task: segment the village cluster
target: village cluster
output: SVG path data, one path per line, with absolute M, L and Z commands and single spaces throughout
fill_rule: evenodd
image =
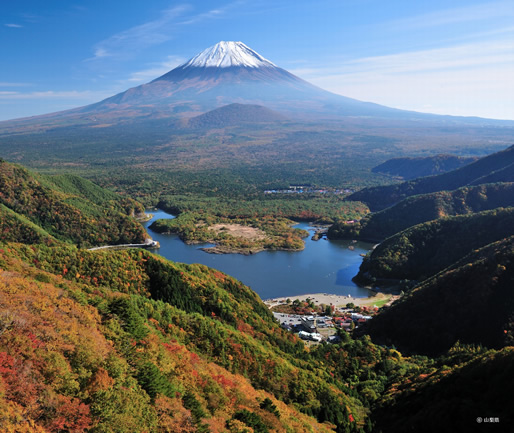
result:
M 365 323 L 373 317 L 356 312 L 351 309 L 340 309 L 341 315 L 335 316 L 321 316 L 313 315 L 307 316 L 299 314 L 290 314 L 274 312 L 275 319 L 278 320 L 282 327 L 291 332 L 297 333 L 302 340 L 318 342 L 326 341 L 330 343 L 336 343 L 340 340 L 336 333 L 337 328 L 348 332 Z
M 271 189 L 263 191 L 266 194 L 328 194 L 332 194 L 337 195 L 346 194 L 351 194 L 355 191 L 351 189 L 322 189 L 313 187 L 309 185 L 290 185 L 289 189 Z

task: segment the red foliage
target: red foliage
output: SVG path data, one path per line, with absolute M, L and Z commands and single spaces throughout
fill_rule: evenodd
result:
M 236 383 L 222 375 L 214 375 L 213 378 L 216 382 L 224 387 L 229 388 L 234 388 Z
M 14 370 L 13 370 L 15 359 L 12 357 L 5 352 L 0 352 L 0 375 L 7 375 L 14 374 Z
M 32 344 L 32 347 L 35 349 L 42 347 L 45 345 L 42 341 L 38 340 L 36 336 L 33 333 L 29 332 L 28 331 L 27 336 L 30 340 Z
M 170 352 L 176 352 L 182 350 L 183 346 L 179 345 L 176 345 L 167 343 L 163 343 L 163 346 Z
M 89 406 L 82 403 L 77 399 L 59 395 L 56 399 L 54 409 L 56 414 L 45 425 L 46 429 L 51 432 L 59 432 L 63 431 L 75 433 L 80 433 L 85 431 L 91 427 L 92 423 Z

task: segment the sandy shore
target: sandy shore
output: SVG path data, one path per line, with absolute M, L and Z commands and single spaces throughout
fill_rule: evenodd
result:
M 297 299 L 303 301 L 309 298 L 317 305 L 325 304 L 326 305 L 333 305 L 337 308 L 345 307 L 348 303 L 352 303 L 357 306 L 369 306 L 373 307 L 376 303 L 379 306 L 384 305 L 384 301 L 387 303 L 393 302 L 398 297 L 389 294 L 379 293 L 369 297 L 357 298 L 349 296 L 339 295 L 324 293 L 316 293 L 314 294 L 306 294 L 302 295 L 276 298 L 264 300 L 263 302 L 270 308 L 281 304 L 285 304 L 287 299 L 293 301 Z

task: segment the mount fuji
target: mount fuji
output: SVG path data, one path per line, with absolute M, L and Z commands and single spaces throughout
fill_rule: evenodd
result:
M 38 126 L 58 126 L 63 120 L 68 126 L 75 121 L 79 124 L 92 123 L 115 123 L 152 118 L 153 119 L 193 117 L 211 110 L 233 103 L 265 106 L 292 118 L 338 118 L 342 116 L 379 117 L 411 117 L 419 114 L 386 107 L 337 95 L 317 87 L 277 66 L 241 42 L 222 41 L 201 52 L 185 63 L 148 83 L 132 88 L 94 104 L 61 112 L 13 121 Z M 0 122 L 0 128 L 4 124 L 12 122 Z
M 342 115 L 363 116 L 395 116 L 405 112 L 370 103 L 362 102 L 331 93 L 313 85 L 277 66 L 241 42 L 222 41 L 196 55 L 188 61 L 149 83 L 133 88 L 80 110 L 84 114 L 108 115 L 123 118 L 125 112 L 130 112 L 131 117 L 135 115 L 150 115 L 158 117 L 176 116 L 181 117 L 190 117 L 231 103 L 261 105 L 294 117 L 303 116 L 333 117 Z
M 190 60 L 148 83 L 135 87 L 91 105 L 45 115 L 0 122 L 0 152 L 4 156 L 36 165 L 50 154 L 57 161 L 73 161 L 78 154 L 92 161 L 112 160 L 116 148 L 116 158 L 123 156 L 129 162 L 136 152 L 143 159 L 156 152 L 157 156 L 151 161 L 162 163 L 164 153 L 169 152 L 169 159 L 184 158 L 191 153 L 206 155 L 208 146 L 228 146 L 232 143 L 268 143 L 275 151 L 279 142 L 288 158 L 297 153 L 299 143 L 304 143 L 306 152 L 319 152 L 321 142 L 331 146 L 326 155 L 337 153 L 343 144 L 355 152 L 360 146 L 365 154 L 374 146 L 397 156 L 399 149 L 437 148 L 438 153 L 450 152 L 449 143 L 460 152 L 460 145 L 478 152 L 497 151 L 512 135 L 514 122 L 484 119 L 434 115 L 401 110 L 349 98 L 326 91 L 286 71 L 241 42 L 222 41 L 194 56 Z M 227 147 L 227 155 L 234 150 Z M 204 147 L 198 148 L 198 143 L 204 143 Z

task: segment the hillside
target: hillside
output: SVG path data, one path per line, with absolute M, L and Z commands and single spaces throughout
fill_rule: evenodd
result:
M 131 243 L 142 243 L 146 237 L 146 233 L 139 223 L 132 216 L 143 211 L 142 205 L 130 199 L 121 197 L 97 186 L 91 182 L 73 175 L 49 176 L 39 175 L 17 165 L 0 160 L 0 196 L 1 212 L 6 217 L 2 221 L 2 240 L 36 242 L 53 239 L 80 244 L 84 246 Z
M 401 177 L 406 180 L 440 174 L 456 169 L 473 162 L 478 158 L 466 157 L 462 157 L 446 154 L 439 154 L 434 156 L 424 157 L 409 157 L 395 158 L 388 160 L 372 169 L 373 173 L 381 173 Z
M 467 214 L 493 209 L 499 207 L 505 207 L 514 206 L 514 183 L 498 183 L 465 187 L 452 191 L 442 191 L 409 197 L 392 206 L 381 211 L 368 214 L 358 221 L 350 224 L 340 220 L 330 227 L 327 234 L 330 239 L 359 239 L 375 241 L 380 241 L 414 225 L 444 217 Z
M 458 169 L 442 174 L 418 179 L 394 185 L 369 188 L 364 189 L 349 196 L 348 200 L 362 201 L 367 204 L 372 211 L 377 211 L 390 206 L 410 196 L 446 190 L 453 190 L 463 186 L 483 184 L 489 182 L 514 182 L 514 145 L 502 151 L 489 155 Z
M 331 432 L 330 424 L 325 426 L 276 399 L 272 393 L 253 388 L 251 379 L 240 374 L 250 369 L 249 376 L 254 378 L 253 368 L 272 369 L 262 377 L 269 377 L 277 364 L 288 371 L 293 367 L 286 361 L 282 361 L 261 342 L 251 336 L 253 328 L 248 325 L 244 334 L 214 318 L 185 313 L 182 309 L 137 295 L 118 294 L 101 286 L 90 292 L 94 285 L 74 277 L 72 281 L 34 269 L 23 270 L 22 262 L 3 256 L 2 262 L 8 261 L 11 271 L 0 273 L 2 332 L 0 336 L 0 421 L 10 431 L 51 432 L 69 431 L 80 432 L 148 432 L 225 431 L 227 425 L 233 426 L 230 431 L 237 431 L 246 425 L 263 432 L 271 431 L 286 432 L 290 427 L 300 432 L 315 429 L 321 432 Z M 302 387 L 317 380 L 311 375 L 300 372 L 299 376 L 291 373 Z M 327 395 L 341 403 L 345 400 L 339 391 L 326 389 Z M 271 388 L 263 382 L 258 388 Z M 135 260 L 146 259 L 136 253 Z M 251 361 L 260 358 L 257 364 Z
M 414 226 L 387 239 L 376 247 L 369 256 L 364 260 L 355 281 L 365 282 L 376 281 L 380 286 L 380 280 L 416 280 L 420 281 L 448 267 L 475 249 L 479 248 L 512 235 L 514 224 L 514 207 L 504 208 L 467 215 L 457 216 L 439 219 Z
M 188 119 L 187 126 L 194 128 L 220 128 L 248 123 L 259 123 L 280 122 L 288 119 L 279 113 L 259 105 L 243 104 L 233 103 L 207 112 L 198 116 Z
M 164 432 L 236 432 L 249 428 L 262 433 L 295 431 L 302 432 L 359 431 L 369 416 L 369 410 L 352 390 L 341 382 L 335 384 L 316 358 L 310 359 L 303 342 L 278 326 L 269 310 L 254 292 L 229 276 L 201 265 L 182 265 L 169 262 L 144 250 L 92 251 L 71 246 L 89 234 L 89 226 L 80 223 L 103 208 L 133 213 L 135 204 L 76 176 L 42 177 L 15 165 L 2 162 L 2 200 L 27 216 L 0 204 L 4 236 L 0 240 L 0 423 L 11 431 L 41 432 Z M 59 233 L 68 243 L 61 242 L 50 234 L 55 223 L 46 213 L 50 207 L 76 230 Z M 97 219 L 90 224 L 103 234 L 110 228 L 109 223 Z
M 160 432 L 239 432 L 244 431 L 290 433 L 375 432 L 374 423 L 385 433 L 394 432 L 395 415 L 404 416 L 405 390 L 410 389 L 410 395 L 428 408 L 436 406 L 429 386 L 435 383 L 420 380 L 427 374 L 438 377 L 437 363 L 456 382 L 451 389 L 455 395 L 480 392 L 485 380 L 495 380 L 484 374 L 504 355 L 490 351 L 486 357 L 450 355 L 434 364 L 434 360 L 403 357 L 398 351 L 374 345 L 367 336 L 356 340 L 343 333 L 341 344 L 317 346 L 307 350 L 303 342 L 277 325 L 267 309 L 253 292 L 232 278 L 205 266 L 174 264 L 140 249 L 106 252 L 79 250 L 72 246 L 27 246 L 10 243 L 0 250 L 0 420 L 8 429 L 39 433 L 67 431 L 82 432 Z M 461 367 L 484 364 L 478 380 L 463 383 L 460 379 Z M 410 414 L 405 420 L 414 431 L 424 431 L 425 418 Z M 508 420 L 507 404 L 498 404 L 498 412 L 504 421 Z M 463 414 L 453 414 L 465 423 Z
M 424 433 L 449 433 L 462 432 L 471 433 L 509 431 L 514 422 L 514 418 L 510 409 L 512 402 L 511 385 L 514 379 L 514 351 L 512 347 L 499 351 L 485 350 L 475 347 L 457 345 L 450 350 L 449 354 L 431 367 L 412 370 L 402 377 L 387 390 L 382 400 L 376 409 L 377 420 L 376 431 L 403 433 L 411 432 Z
M 482 345 L 489 348 L 500 348 L 514 343 L 514 269 L 512 265 L 514 258 L 514 235 L 505 239 L 488 245 L 469 254 L 450 267 L 417 285 L 390 308 L 368 323 L 364 331 L 370 334 L 375 342 L 389 345 L 393 344 L 402 351 L 433 355 L 444 353 L 458 341 L 464 344 Z

